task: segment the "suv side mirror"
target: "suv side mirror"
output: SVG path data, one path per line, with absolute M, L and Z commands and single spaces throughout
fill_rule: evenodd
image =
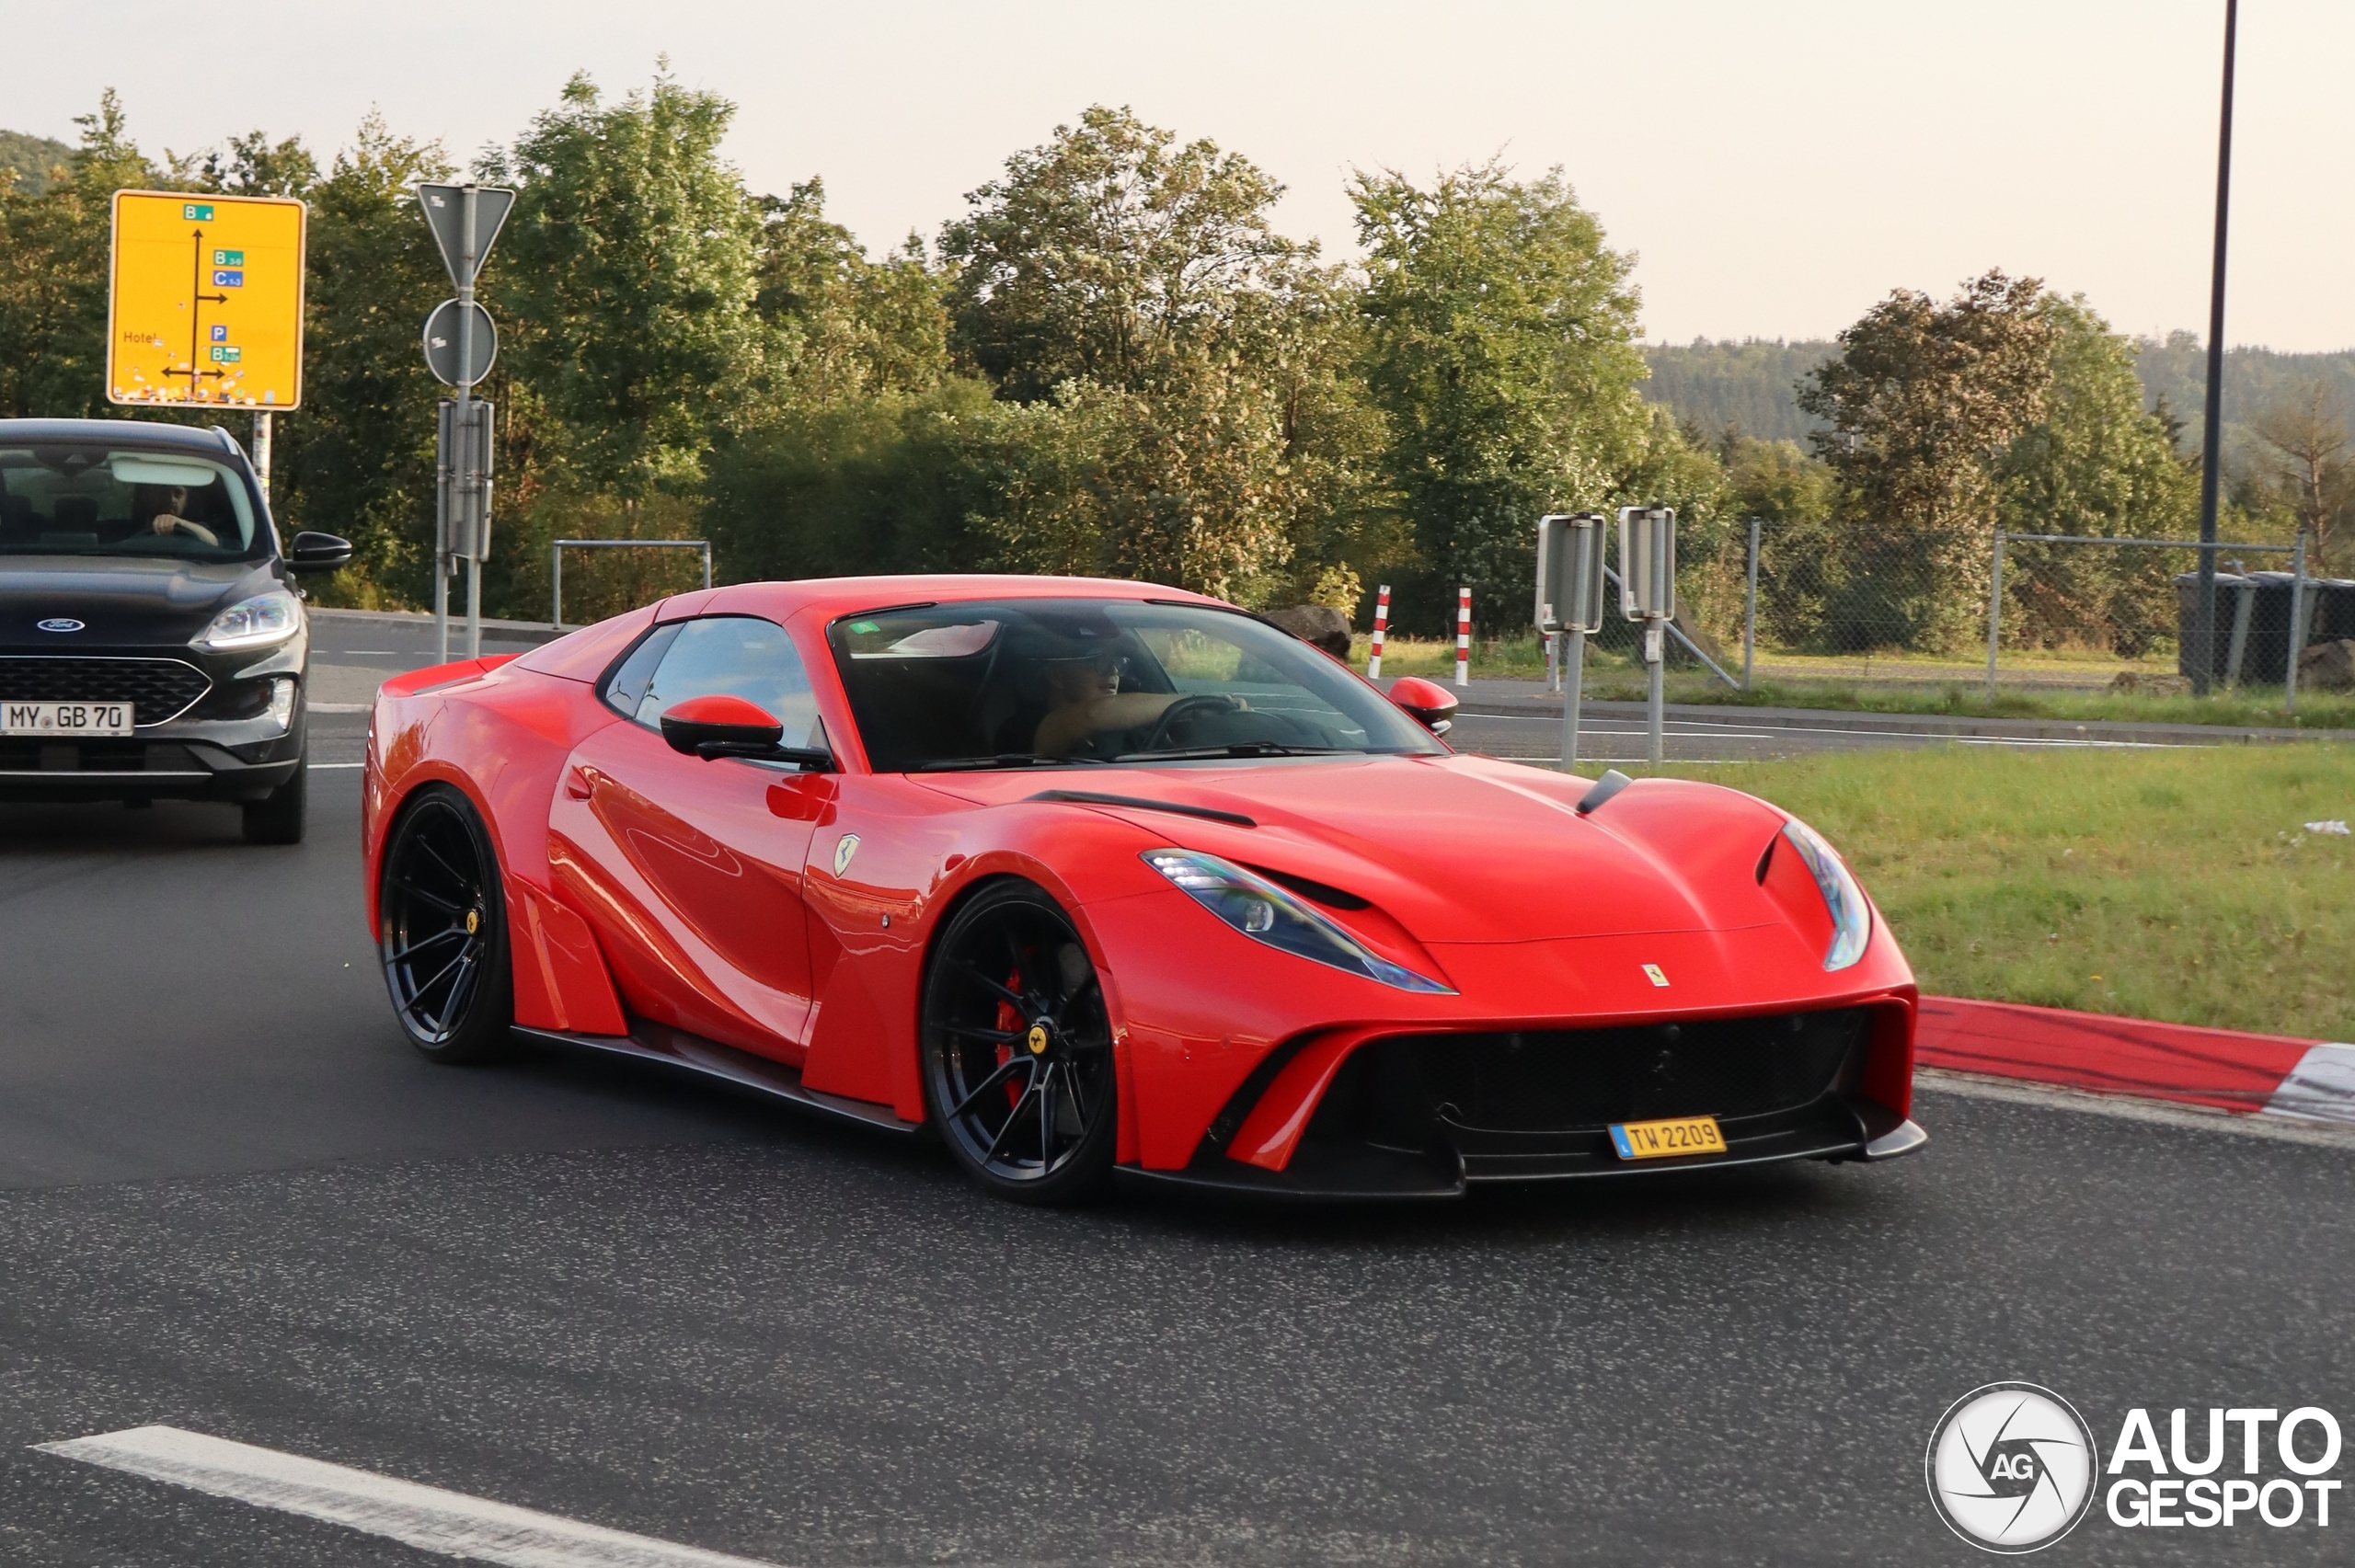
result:
M 782 723 L 755 704 L 733 695 L 711 694 L 688 698 L 667 708 L 659 722 L 665 742 L 675 751 L 709 761 L 728 757 L 793 763 L 809 770 L 832 771 L 834 761 L 829 750 L 814 748 L 789 748 L 781 745 Z
M 1402 677 L 1394 683 L 1387 693 L 1391 701 L 1435 734 L 1443 735 L 1452 727 L 1453 716 L 1458 705 L 1456 697 L 1445 688 L 1433 681 L 1415 677 Z
M 354 552 L 350 542 L 341 537 L 320 532 L 303 531 L 296 533 L 286 557 L 288 567 L 299 571 L 331 571 L 348 565 Z

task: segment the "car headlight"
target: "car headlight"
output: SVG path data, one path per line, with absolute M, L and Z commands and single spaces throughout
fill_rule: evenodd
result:
M 1404 990 L 1454 995 L 1453 989 L 1376 956 L 1337 924 L 1285 889 L 1224 860 L 1201 852 L 1161 848 L 1142 854 L 1146 863 L 1235 930 L 1255 940 L 1310 960 L 1354 973 Z
M 273 589 L 240 602 L 222 612 L 191 645 L 207 650 L 221 651 L 265 647 L 290 639 L 302 624 L 299 602 L 290 591 Z
M 1862 890 L 1841 858 L 1820 834 L 1795 818 L 1787 821 L 1783 831 L 1815 880 L 1832 917 L 1835 933 L 1822 962 L 1825 971 L 1835 971 L 1852 966 L 1862 957 L 1870 930 L 1870 910 Z

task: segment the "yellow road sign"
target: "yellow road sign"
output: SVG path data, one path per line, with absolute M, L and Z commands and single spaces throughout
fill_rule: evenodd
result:
M 190 406 L 278 410 L 295 407 L 300 400 L 306 208 L 297 200 L 119 189 L 114 195 L 108 359 L 108 395 L 114 404 Z

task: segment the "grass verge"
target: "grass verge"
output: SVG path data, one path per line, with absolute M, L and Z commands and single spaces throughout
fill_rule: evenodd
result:
M 2305 831 L 2305 822 L 2355 818 L 2355 748 L 2308 743 L 2291 747 L 2138 752 L 2021 752 L 1964 748 L 1819 755 L 1753 764 L 1670 766 L 1662 772 L 1721 782 L 1769 799 L 1817 827 L 1847 854 L 1909 956 L 1925 991 L 2342 1041 L 2355 1040 L 2355 838 Z
M 2200 698 L 2039 689 L 2032 685 L 2000 686 L 1992 698 L 1977 681 L 1904 680 L 1895 672 L 1902 667 L 1892 660 L 1890 684 L 1838 678 L 1790 680 L 1762 676 L 1747 692 L 1729 687 L 1707 671 L 1688 667 L 1671 670 L 1664 681 L 1667 701 L 1685 704 L 2051 720 L 2062 722 L 2108 721 L 2207 725 L 2232 727 L 2355 728 L 2355 692 L 2300 692 L 2296 715 L 2285 715 L 2280 687 L 2249 686 Z M 1544 647 L 1534 637 L 1480 641 L 1473 648 L 1472 673 L 1482 678 L 1544 679 Z M 1453 679 L 1453 642 L 1393 636 L 1386 641 L 1384 675 Z M 1599 701 L 1637 701 L 1647 696 L 1644 670 L 1616 652 L 1596 651 L 1590 653 L 1584 693 Z M 1362 671 L 1369 642 L 1361 635 L 1353 643 L 1352 660 Z

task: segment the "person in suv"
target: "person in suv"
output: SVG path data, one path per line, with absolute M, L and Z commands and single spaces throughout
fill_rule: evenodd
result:
M 0 800 L 207 799 L 239 804 L 247 841 L 294 843 L 304 835 L 305 802 L 303 688 L 307 673 L 307 625 L 296 574 L 336 569 L 350 560 L 351 545 L 332 534 L 303 532 L 282 552 L 262 490 L 243 451 L 226 431 L 128 420 L 0 420 Z

